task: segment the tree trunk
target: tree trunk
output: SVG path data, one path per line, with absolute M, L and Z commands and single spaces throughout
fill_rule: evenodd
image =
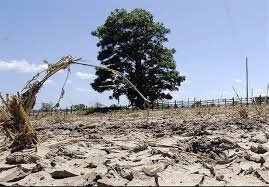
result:
M 134 83 L 138 90 L 144 95 L 145 95 L 144 84 L 145 86 L 145 77 L 142 64 L 141 61 L 142 60 L 137 60 L 135 66 L 135 80 L 134 78 L 135 82 Z M 136 97 L 135 95 L 134 102 L 135 104 L 138 108 L 143 109 L 144 109 L 144 100 L 140 98 L 138 94 L 136 93 L 135 92 Z

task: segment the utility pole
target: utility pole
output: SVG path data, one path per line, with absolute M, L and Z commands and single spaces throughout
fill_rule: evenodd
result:
M 248 59 L 246 56 L 246 94 L 247 102 L 247 106 L 249 104 L 248 99 Z

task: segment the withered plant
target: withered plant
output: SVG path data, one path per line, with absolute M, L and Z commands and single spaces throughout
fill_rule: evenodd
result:
M 115 70 L 95 65 L 86 64 L 77 62 L 82 58 L 75 59 L 70 55 L 64 57 L 58 62 L 54 64 L 50 64 L 46 61 L 44 61 L 49 67 L 45 70 L 36 74 L 32 79 L 28 81 L 26 85 L 23 89 L 21 93 L 18 92 L 17 94 L 10 97 L 7 95 L 5 100 L 0 93 L 0 98 L 5 106 L 0 107 L 0 124 L 4 133 L 6 136 L 6 140 L 11 140 L 11 148 L 21 149 L 38 143 L 38 138 L 36 132 L 31 123 L 29 117 L 31 111 L 32 111 L 36 101 L 36 97 L 43 85 L 50 77 L 54 75 L 61 70 L 68 69 L 68 74 L 64 84 L 58 101 L 55 107 L 58 107 L 60 101 L 63 97 L 64 93 L 64 86 L 68 78 L 69 73 L 71 64 L 76 64 L 98 68 L 102 68 L 113 73 L 114 75 L 119 77 L 128 85 L 132 88 L 143 98 L 145 102 L 149 102 L 137 89 L 128 79 L 119 72 Z M 40 80 L 40 78 L 43 74 L 43 76 Z

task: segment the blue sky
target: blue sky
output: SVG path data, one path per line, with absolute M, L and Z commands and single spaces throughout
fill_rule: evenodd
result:
M 175 59 L 177 63 L 177 69 L 187 77 L 178 92 L 173 92 L 174 99 L 180 100 L 189 98 L 206 99 L 225 97 L 229 98 L 234 96 L 232 85 L 238 91 L 241 96 L 245 97 L 245 56 L 248 56 L 249 62 L 250 95 L 253 88 L 254 95 L 266 93 L 266 86 L 269 81 L 269 38 L 268 34 L 269 28 L 269 3 L 265 0 L 226 0 L 229 4 L 232 20 L 232 27 L 229 21 L 224 0 L 153 0 L 105 0 L 56 0 L 37 1 L 33 0 L 1 0 L 0 5 L 0 92 L 5 93 L 14 93 L 21 90 L 27 80 L 31 78 L 34 73 L 43 68 L 42 62 L 45 58 L 50 62 L 55 62 L 65 55 L 69 54 L 89 60 L 93 64 L 100 64 L 96 59 L 98 49 L 96 45 L 97 39 L 89 34 L 105 21 L 106 17 L 116 8 L 124 8 L 130 11 L 135 8 L 144 8 L 153 14 L 156 21 L 163 22 L 171 31 L 168 37 L 169 41 L 167 45 L 176 49 Z M 89 84 L 94 78 L 94 69 L 76 66 L 72 66 L 69 80 L 65 90 L 66 94 L 61 103 L 63 107 L 73 104 L 83 103 L 90 105 L 99 102 L 109 105 L 118 101 L 108 99 L 109 93 L 100 94 L 91 89 Z M 62 72 L 52 78 L 43 88 L 38 96 L 38 104 L 42 102 L 56 102 L 60 93 L 60 89 L 67 73 Z M 233 27 L 237 36 L 238 46 L 236 46 L 233 35 Z M 126 104 L 126 100 L 123 96 L 119 102 Z

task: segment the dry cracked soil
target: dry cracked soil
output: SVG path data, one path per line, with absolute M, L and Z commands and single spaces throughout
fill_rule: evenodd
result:
M 9 186 L 13 185 L 26 186 L 138 186 L 164 186 L 171 185 L 210 186 L 214 185 L 218 186 L 245 185 L 252 186 L 269 185 L 269 154 L 268 150 L 269 142 L 269 123 L 268 116 L 258 117 L 253 109 L 249 109 L 249 118 L 245 119 L 239 117 L 235 109 L 227 108 L 209 108 L 207 109 L 184 109 L 156 111 L 126 111 L 103 114 L 95 114 L 87 116 L 70 116 L 66 119 L 49 116 L 33 121 L 40 140 L 37 146 L 14 152 L 9 149 L 3 150 L 0 154 L 0 185 Z M 1 134 L 1 139 L 5 138 Z

